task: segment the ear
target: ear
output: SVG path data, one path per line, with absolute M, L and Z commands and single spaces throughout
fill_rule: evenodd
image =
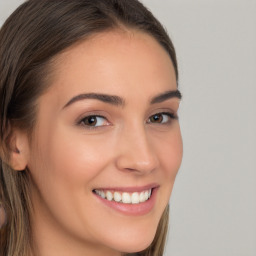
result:
M 17 171 L 21 171 L 25 170 L 26 166 L 27 166 L 29 153 L 29 148 L 28 137 L 26 133 L 18 130 L 14 130 L 16 131 L 13 131 L 9 141 L 10 149 L 10 153 L 9 164 L 12 168 L 12 169 Z

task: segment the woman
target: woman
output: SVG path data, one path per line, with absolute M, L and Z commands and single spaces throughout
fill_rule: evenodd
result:
M 177 113 L 181 96 L 177 88 L 178 72 L 174 47 L 163 27 L 142 4 L 135 0 L 97 0 L 93 1 L 81 0 L 50 0 L 40 1 L 30 0 L 21 5 L 10 17 L 3 26 L 0 33 L 0 91 L 1 113 L 1 189 L 0 200 L 7 217 L 1 231 L 1 254 L 10 256 L 19 255 L 77 255 L 162 255 L 168 226 L 168 203 L 174 181 L 182 159 L 182 143 Z

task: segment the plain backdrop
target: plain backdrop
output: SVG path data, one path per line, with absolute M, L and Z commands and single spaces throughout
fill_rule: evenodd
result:
M 256 256 L 256 99 L 256 0 L 143 0 L 142 2 L 154 13 L 167 29 L 176 47 L 178 58 L 180 74 L 179 86 L 183 94 L 182 106 L 179 113 L 184 145 L 184 159 L 177 178 L 171 199 L 170 228 L 165 256 Z M 23 0 L 19 0 L 0 0 L 0 26 L 8 16 Z

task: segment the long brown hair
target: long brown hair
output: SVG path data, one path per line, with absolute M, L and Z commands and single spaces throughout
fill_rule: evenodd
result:
M 169 55 L 173 64 L 178 81 L 178 71 L 175 51 L 172 43 L 165 30 L 156 18 L 137 0 L 46 0 L 42 1 L 30 0 L 23 4 L 9 17 L 0 30 L 0 154 L 0 206 L 6 210 L 7 222 L 0 230 L 0 256 L 27 256 L 31 250 L 30 213 L 32 207 L 29 192 L 30 177 L 29 170 L 18 172 L 13 170 L 8 164 L 9 148 L 8 143 L 13 127 L 17 127 L 31 133 L 35 124 L 37 111 L 36 100 L 47 88 L 47 81 L 52 73 L 51 64 L 54 57 L 75 43 L 88 38 L 94 34 L 109 30 L 126 28 L 138 30 L 147 33 L 156 39 Z M 138 255 L 158 256 L 163 254 L 168 225 L 169 206 L 167 206 L 160 221 L 154 240 L 150 246 L 142 252 L 136 254 Z

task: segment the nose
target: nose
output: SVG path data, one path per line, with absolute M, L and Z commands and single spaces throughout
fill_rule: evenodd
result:
M 118 152 L 116 160 L 116 165 L 119 170 L 126 171 L 131 171 L 139 175 L 150 173 L 158 167 L 159 163 L 155 148 L 149 137 L 145 128 L 142 124 L 141 127 L 131 127 L 126 129 L 122 131 L 118 141 L 117 152 Z

